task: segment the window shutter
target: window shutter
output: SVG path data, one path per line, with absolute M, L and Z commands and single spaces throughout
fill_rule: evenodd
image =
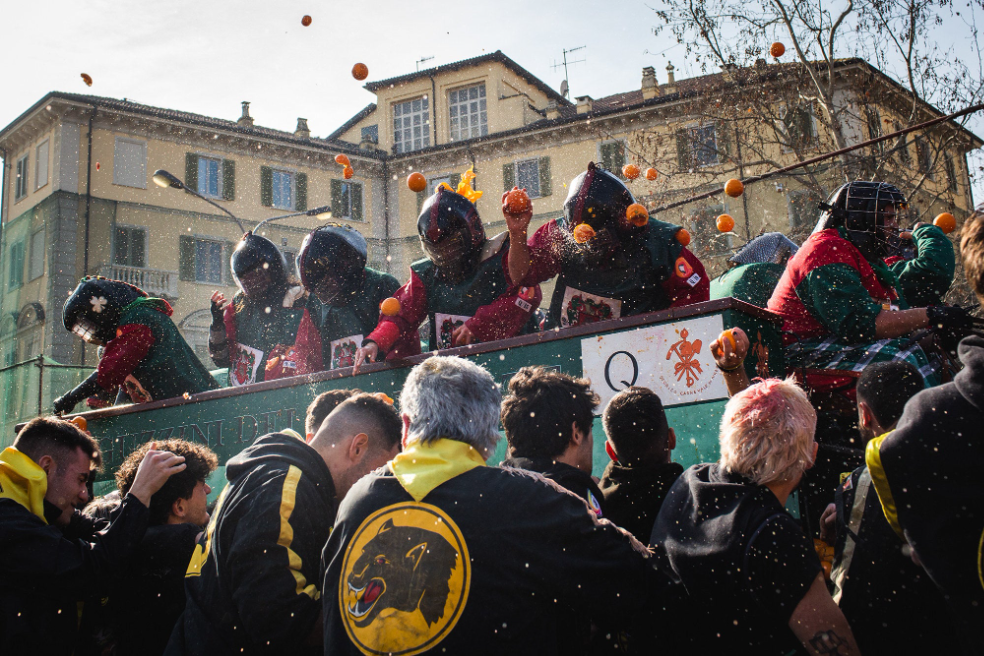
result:
M 295 211 L 307 211 L 308 178 L 306 173 L 296 173 L 296 196 Z
M 362 184 L 350 184 L 351 212 L 351 218 L 355 221 L 363 221 L 363 211 Z
M 233 275 L 231 263 L 231 257 L 236 245 L 234 242 L 225 242 L 223 245 L 223 263 L 222 261 L 223 277 L 224 283 L 228 286 L 232 286 L 236 285 Z
M 504 191 L 510 191 L 515 185 L 515 165 L 512 163 L 503 164 L 503 183 Z
M 133 229 L 130 231 L 131 245 L 131 260 L 132 266 L 143 268 L 146 266 L 145 244 L 146 244 L 146 231 L 143 229 Z
M 731 127 L 728 123 L 719 121 L 715 123 L 715 142 L 718 153 L 718 162 L 722 163 L 731 156 Z
M 222 196 L 224 200 L 232 201 L 235 200 L 235 161 L 225 159 L 222 161 L 223 167 L 223 181 Z
M 190 189 L 198 192 L 198 156 L 193 153 L 186 153 L 185 185 Z
M 423 202 L 426 200 L 427 196 L 426 191 L 426 187 L 424 191 L 415 193 L 416 198 L 417 212 L 418 217 L 421 211 Z
M 551 195 L 551 179 L 550 158 L 545 156 L 539 159 L 539 174 L 540 196 L 543 197 Z
M 261 204 L 266 207 L 271 207 L 273 200 L 273 186 L 272 169 L 269 167 L 261 166 L 260 173 L 261 191 Z
M 449 183 L 453 190 L 457 191 L 457 187 L 461 180 L 461 174 L 455 173 L 450 174 L 450 183 Z
M 331 179 L 331 205 L 334 219 L 342 219 L 342 181 L 335 179 Z
M 189 236 L 179 236 L 179 280 L 190 281 L 195 281 L 195 249 L 194 238 Z
M 690 139 L 687 129 L 680 129 L 676 131 L 676 141 L 678 162 L 678 166 L 681 171 L 686 171 L 690 169 Z

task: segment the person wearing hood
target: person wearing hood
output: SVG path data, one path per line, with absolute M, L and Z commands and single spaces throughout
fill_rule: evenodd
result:
M 984 624 L 984 583 L 980 580 L 984 559 L 981 540 L 984 533 L 984 444 L 979 437 L 984 420 L 984 336 L 970 335 L 959 343 L 959 355 L 964 367 L 951 382 L 919 393 L 906 404 L 895 430 L 868 443 L 865 460 L 887 520 L 912 549 L 914 561 L 919 562 L 945 596 L 971 653 L 982 653 L 981 628 Z M 980 205 L 962 228 L 960 249 L 966 278 L 980 301 L 984 301 L 984 205 Z
M 428 319 L 430 323 L 427 349 L 431 351 L 502 339 L 535 329 L 531 318 L 542 298 L 538 284 L 522 286 L 511 276 L 506 264 L 511 242 L 506 232 L 487 240 L 481 219 L 473 202 L 463 194 L 442 186 L 423 203 L 417 224 L 420 240 L 427 257 L 412 264 L 410 280 L 394 294 L 400 306 L 396 314 L 383 316 L 356 355 L 357 369 L 364 361 L 375 362 L 383 352 L 389 357 L 401 357 L 420 353 L 419 325 Z M 475 197 L 482 192 L 470 192 L 469 177 L 458 189 Z
M 97 441 L 71 423 L 51 417 L 37 417 L 26 424 L 9 447 L 0 452 L 0 559 L 3 563 L 3 574 L 0 578 L 0 654 L 72 654 L 76 648 L 82 604 L 93 592 L 122 572 L 125 563 L 144 537 L 148 524 L 152 498 L 171 476 L 185 470 L 184 457 L 151 448 L 140 462 L 132 484 L 106 529 L 85 539 L 69 537 L 70 527 L 89 498 L 87 483 L 102 460 Z
M 302 285 L 291 284 L 285 257 L 272 241 L 250 231 L 245 233 L 230 257 L 230 268 L 239 290 L 230 302 L 217 290 L 211 297 L 212 322 L 209 334 L 209 353 L 217 367 L 229 367 L 229 379 L 232 386 L 240 386 L 271 379 L 308 373 L 320 369 L 320 353 L 312 353 L 312 345 L 303 339 L 309 333 L 301 327 L 305 316 L 306 299 Z
M 227 480 L 205 534 L 191 558 L 185 580 L 186 606 L 169 640 L 165 654 L 207 654 L 212 655 L 321 653 L 321 635 L 317 626 L 321 599 L 320 556 L 333 527 L 337 504 L 359 478 L 389 461 L 399 450 L 402 425 L 398 414 L 389 403 L 373 395 L 359 393 L 339 405 L 323 423 L 309 444 L 293 430 L 263 436 L 226 463 Z
M 55 413 L 70 412 L 79 402 L 102 391 L 113 392 L 122 386 L 134 403 L 177 397 L 217 388 L 218 384 L 181 335 L 171 318 L 173 310 L 167 301 L 149 296 L 146 292 L 130 284 L 97 276 L 82 279 L 65 304 L 63 310 L 63 323 L 66 329 L 88 343 L 106 347 L 95 372 L 75 388 L 54 401 Z
M 629 208 L 637 203 L 631 192 L 615 175 L 591 162 L 570 184 L 562 218 L 551 220 L 537 230 L 527 244 L 527 231 L 533 210 L 513 215 L 503 207 L 513 247 L 508 261 L 510 277 L 525 284 L 537 284 L 558 276 L 546 322 L 548 328 L 564 328 L 606 319 L 613 319 L 677 307 L 708 300 L 709 280 L 701 261 L 683 245 L 690 240 L 681 227 L 650 218 L 641 224 L 628 216 Z
M 353 228 L 336 224 L 329 224 L 316 229 L 305 238 L 297 258 L 298 275 L 309 295 L 308 300 L 308 311 L 319 336 L 320 349 L 324 370 L 353 366 L 356 351 L 380 320 L 380 304 L 396 292 L 400 285 L 395 276 L 367 267 L 368 246 L 365 238 Z
M 710 300 L 731 297 L 765 308 L 782 275 L 789 258 L 797 252 L 799 247 L 786 236 L 778 232 L 764 233 L 748 242 L 728 260 L 729 270 L 710 282 Z

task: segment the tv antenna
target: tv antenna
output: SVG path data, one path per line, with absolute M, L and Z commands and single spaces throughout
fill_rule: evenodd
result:
M 420 59 L 416 61 L 416 69 L 419 73 L 419 67 L 421 63 L 434 59 L 434 56 L 429 56 L 427 57 L 423 57 Z
M 562 49 L 563 57 L 562 63 L 555 63 L 551 66 L 555 71 L 563 66 L 565 78 L 561 85 L 561 94 L 568 99 L 570 98 L 569 84 L 568 65 L 573 65 L 579 63 L 584 63 L 587 59 L 568 61 L 567 54 L 581 50 L 586 49 L 586 45 L 568 49 Z

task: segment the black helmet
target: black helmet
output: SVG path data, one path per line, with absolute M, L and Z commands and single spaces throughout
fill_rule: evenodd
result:
M 823 229 L 844 227 L 850 240 L 868 260 L 875 261 L 885 257 L 898 239 L 897 215 L 908 209 L 908 203 L 902 192 L 895 186 L 884 182 L 854 181 L 839 187 L 820 207 L 823 211 L 817 229 Z
M 645 228 L 632 225 L 627 219 L 627 211 L 629 206 L 636 202 L 632 194 L 619 178 L 590 161 L 586 171 L 575 177 L 569 186 L 569 192 L 564 204 L 565 227 L 571 232 L 580 223 L 587 223 L 598 233 L 607 228 L 614 230 L 617 236 L 638 233 Z
M 435 193 L 424 202 L 417 222 L 418 232 L 424 251 L 439 269 L 460 273 L 470 270 L 476 261 L 486 240 L 484 228 L 474 204 L 462 195 L 439 186 Z
M 128 283 L 96 276 L 83 278 L 65 303 L 63 310 L 63 322 L 66 329 L 91 344 L 104 345 L 115 337 L 122 310 L 135 299 L 148 296 L 146 292 Z
M 264 295 L 267 290 L 284 286 L 287 282 L 287 266 L 285 257 L 272 241 L 248 231 L 237 245 L 231 256 L 230 265 L 235 282 L 247 297 L 259 297 Z M 257 272 L 249 276 L 253 271 Z
M 318 228 L 305 237 L 296 261 L 297 274 L 306 289 L 328 305 L 346 305 L 361 287 L 367 259 L 367 244 L 365 238 L 353 228 L 337 224 L 329 224 Z

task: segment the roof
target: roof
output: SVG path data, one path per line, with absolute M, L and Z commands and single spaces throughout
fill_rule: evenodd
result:
M 199 114 L 141 104 L 130 100 L 55 91 L 49 93 L 0 131 L 0 141 L 13 130 L 18 123 L 53 100 L 58 99 L 85 104 L 104 109 L 187 123 L 203 127 L 238 133 L 248 136 L 263 137 L 298 145 L 343 151 L 371 158 L 380 158 L 379 153 L 359 149 L 356 145 L 330 139 L 296 137 L 293 133 L 259 126 L 249 127 L 243 126 L 234 121 L 206 116 Z
M 363 87 L 374 93 L 381 88 L 404 83 L 424 77 L 427 77 L 493 62 L 500 63 L 504 65 L 530 84 L 542 91 L 552 100 L 556 100 L 559 105 L 571 105 L 570 101 L 503 53 L 500 49 L 492 53 L 439 66 L 392 78 L 368 83 Z
M 342 134 L 348 130 L 364 118 L 370 115 L 378 106 L 374 103 L 370 103 L 358 113 L 349 119 L 342 125 L 327 136 L 326 139 L 330 141 L 340 138 Z

